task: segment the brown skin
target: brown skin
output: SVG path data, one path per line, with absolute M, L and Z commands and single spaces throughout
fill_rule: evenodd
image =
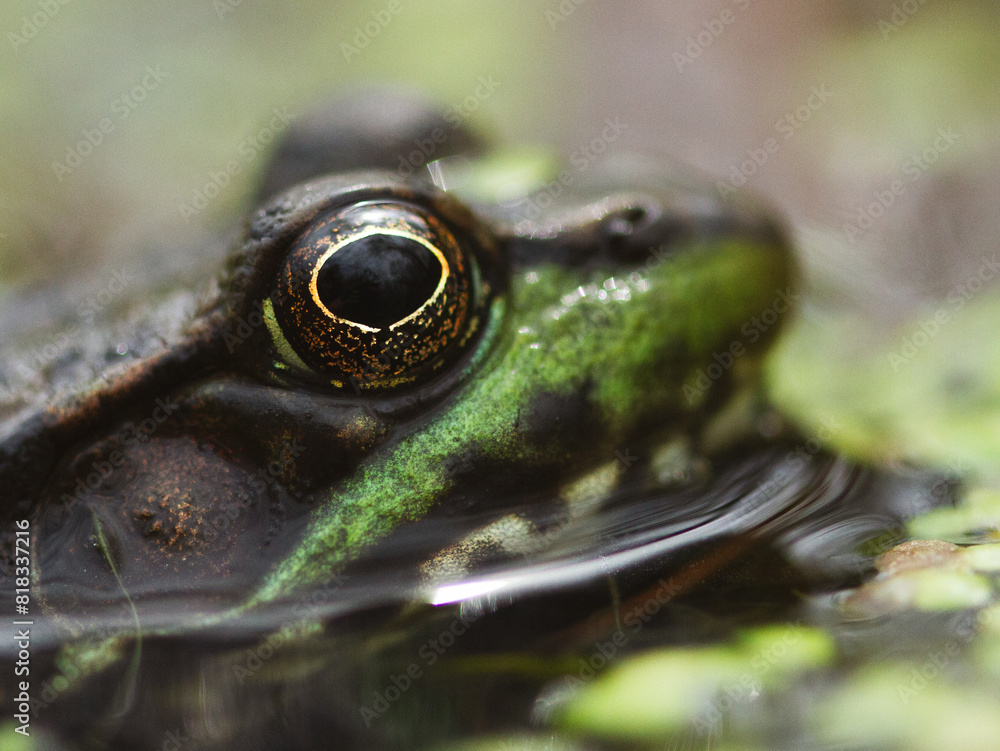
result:
M 124 556 L 122 582 L 130 592 L 174 577 L 192 586 L 238 572 L 234 585 L 261 572 L 293 539 L 278 533 L 308 511 L 310 489 L 326 486 L 349 473 L 361 458 L 390 437 L 394 423 L 444 397 L 454 386 L 457 373 L 449 369 L 418 390 L 361 398 L 349 384 L 334 389 L 324 374 L 290 376 L 273 370 L 275 355 L 268 329 L 252 315 L 273 284 L 291 246 L 316 217 L 334 208 L 374 199 L 401 198 L 444 218 L 463 239 L 490 232 L 448 195 L 408 185 L 382 173 L 362 173 L 325 179 L 291 191 L 254 214 L 242 244 L 231 255 L 216 298 L 204 307 L 185 340 L 158 356 L 136 362 L 89 393 L 71 397 L 15 433 L 1 448 L 25 457 L 28 470 L 18 476 L 14 462 L 0 462 L 0 478 L 18 483 L 17 493 L 39 498 L 43 535 L 62 527 L 90 529 L 90 516 L 95 513 L 112 548 Z M 113 589 L 113 577 L 92 539 L 66 549 L 52 571 L 104 571 L 104 588 Z M 491 289 L 503 288 L 496 259 L 481 258 L 480 268 L 492 277 Z M 484 296 L 474 314 L 479 315 L 491 299 Z M 469 356 L 468 347 L 456 351 L 451 359 Z M 495 242 L 477 245 L 495 254 Z M 106 436 L 85 445 L 88 435 Z M 303 446 L 324 448 L 305 453 Z
M 414 430 L 461 382 L 493 297 L 506 291 L 509 259 L 601 266 L 640 261 L 654 240 L 703 237 L 716 231 L 770 238 L 778 231 L 756 207 L 724 206 L 702 200 L 695 205 L 712 207 L 707 216 L 675 203 L 689 191 L 659 191 L 659 186 L 601 184 L 602 194 L 561 201 L 543 223 L 515 221 L 499 207 L 469 208 L 436 188 L 385 172 L 352 172 L 315 180 L 280 193 L 251 216 L 241 241 L 231 250 L 217 286 L 188 326 L 92 382 L 89 378 L 62 390 L 53 404 L 7 420 L 0 441 L 0 487 L 5 488 L 9 521 L 32 514 L 44 581 L 78 581 L 85 571 L 88 584 L 117 597 L 119 573 L 128 592 L 159 586 L 210 588 L 223 579 L 230 593 L 239 593 L 298 541 L 298 532 L 318 493 L 351 474 L 366 455 Z M 386 342 L 374 340 L 353 371 L 316 353 L 327 329 L 321 319 L 294 349 L 311 352 L 314 372 L 276 369 L 276 343 L 262 316 L 261 303 L 274 297 L 293 249 L 320 223 L 351 205 L 386 201 L 403 202 L 426 214 L 425 239 L 447 247 L 456 282 L 427 321 L 441 336 L 386 364 L 378 358 Z M 538 435 L 572 425 L 587 426 L 588 413 L 582 400 L 541 400 L 537 409 Z M 395 390 L 364 390 L 373 364 L 377 378 L 402 374 L 414 383 Z M 467 261 L 474 258 L 482 280 L 470 286 Z M 95 522 L 107 545 L 95 544 Z M 305 262 L 318 255 L 306 242 Z M 454 456 L 456 473 L 469 457 Z M 584 442 L 588 431 L 567 429 Z M 284 323 L 304 323 L 302 314 Z M 289 325 L 292 333 L 311 327 Z
M 357 172 L 365 169 L 395 167 L 395 151 L 445 124 L 437 105 L 405 92 L 369 91 L 338 100 L 333 108 L 294 123 L 262 181 L 262 196 L 287 191 L 250 217 L 243 240 L 230 252 L 217 289 L 186 327 L 171 334 L 155 326 L 124 357 L 81 349 L 80 357 L 94 357 L 94 365 L 74 382 L 56 368 L 47 389 L 23 398 L 28 407 L 0 405 L 0 491 L 6 521 L 0 542 L 6 569 L 12 561 L 13 520 L 33 516 L 36 539 L 92 526 L 90 513 L 97 513 L 120 553 L 132 558 L 136 585 L 146 572 L 156 578 L 165 566 L 193 582 L 253 567 L 280 528 L 306 509 L 309 490 L 349 472 L 361 457 L 385 440 L 396 417 L 417 412 L 452 389 L 446 374 L 422 393 L 361 400 L 353 389 L 346 392 L 312 383 L 276 384 L 264 325 L 244 328 L 274 284 L 290 243 L 322 212 L 370 198 L 386 197 L 414 201 L 482 242 L 489 231 L 451 197 L 416 186 L 387 173 Z M 65 555 L 44 559 L 49 573 L 106 570 L 92 541 L 85 536 L 65 544 Z M 441 147 L 438 156 L 478 150 L 479 138 L 463 128 Z M 288 191 L 292 185 L 326 172 L 347 174 Z M 301 445 L 325 446 L 324 452 L 296 450 Z M 138 300 L 137 305 L 155 309 L 156 300 Z M 106 478 L 96 470 L 110 467 L 114 469 Z M 90 372 L 103 372 L 100 381 L 88 377 Z M 389 103 L 392 117 L 379 115 Z

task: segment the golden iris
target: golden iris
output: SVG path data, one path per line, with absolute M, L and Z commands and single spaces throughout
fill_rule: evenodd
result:
M 338 387 L 350 383 L 360 388 L 383 388 L 420 380 L 445 365 L 449 355 L 474 332 L 477 322 L 472 300 L 480 280 L 475 260 L 443 222 L 421 207 L 398 201 L 371 201 L 332 211 L 316 219 L 290 249 L 279 272 L 277 288 L 264 305 L 275 348 L 287 367 L 319 374 Z

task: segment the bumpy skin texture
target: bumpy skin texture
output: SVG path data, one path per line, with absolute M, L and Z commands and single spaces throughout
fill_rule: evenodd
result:
M 776 289 L 752 280 L 764 280 L 781 285 L 788 281 L 785 260 L 770 246 L 754 242 L 729 240 L 685 247 L 678 258 L 639 272 L 624 273 L 598 267 L 573 271 L 549 264 L 517 275 L 511 291 L 512 311 L 492 353 L 436 419 L 360 466 L 356 474 L 329 493 L 315 516 L 302 546 L 270 578 L 259 596 L 264 600 L 321 581 L 402 523 L 418 520 L 436 503 L 447 503 L 450 496 L 488 495 L 506 490 L 514 496 L 525 475 L 560 477 L 613 458 L 615 448 L 640 439 L 642 433 L 671 421 L 680 421 L 698 409 L 682 393 L 696 371 L 710 362 L 711 355 L 740 339 L 740 329 L 747 317 L 769 308 Z M 702 300 L 717 300 L 721 305 L 706 316 L 696 314 Z
M 393 534 L 401 534 L 429 514 L 455 509 L 504 509 L 531 491 L 552 489 L 613 459 L 616 450 L 701 420 L 727 391 L 729 373 L 691 399 L 683 387 L 719 353 L 728 351 L 746 322 L 772 306 L 776 293 L 794 282 L 794 264 L 780 231 L 757 205 L 725 201 L 641 163 L 625 162 L 594 172 L 539 215 L 529 218 L 508 206 L 469 205 L 417 178 L 372 169 L 326 176 L 286 189 L 254 212 L 216 282 L 201 297 L 201 305 L 162 340 L 111 371 L 65 384 L 50 404 L 9 416 L 0 435 L 0 479 L 12 518 L 35 510 L 41 593 L 58 609 L 61 585 L 86 584 L 109 596 L 121 585 L 133 594 L 231 583 L 253 602 L 272 601 L 328 579 Z M 482 276 L 480 293 L 470 303 L 479 323 L 452 353 L 446 366 L 414 382 L 368 391 L 334 384 L 328 376 L 280 367 L 283 356 L 264 320 L 263 303 L 274 293 L 290 247 L 331 210 L 386 199 L 415 204 L 454 233 Z M 351 157 L 349 167 L 377 165 L 392 161 L 398 135 L 375 158 Z M 747 362 L 763 352 L 777 325 L 748 348 Z

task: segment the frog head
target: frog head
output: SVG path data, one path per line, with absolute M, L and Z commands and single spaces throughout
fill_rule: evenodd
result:
M 725 198 L 657 163 L 628 156 L 563 172 L 517 200 L 488 200 L 472 189 L 443 190 L 426 170 L 391 170 L 400 147 L 447 128 L 428 111 L 402 120 L 408 130 L 389 139 L 360 114 L 372 107 L 341 107 L 330 129 L 311 127 L 313 163 L 335 174 L 303 175 L 302 132 L 293 131 L 267 179 L 263 204 L 251 214 L 216 281 L 200 293 L 197 306 L 159 333 L 150 324 L 165 312 L 154 304 L 140 331 L 157 339 L 113 367 L 62 386 L 51 403 L 8 419 L 0 449 L 0 469 L 13 513 L 32 511 L 39 569 L 34 586 L 51 605 L 105 598 L 123 587 L 132 598 L 173 589 L 256 603 L 284 598 L 417 539 L 413 564 L 426 575 L 443 575 L 525 548 L 524 538 L 540 531 L 523 509 L 532 499 L 574 497 L 573 484 L 605 478 L 603 494 L 582 493 L 592 501 L 607 497 L 629 463 L 626 458 L 672 436 L 691 434 L 724 404 L 737 384 L 753 381 L 756 365 L 776 332 L 796 274 L 787 241 L 767 210 L 743 197 Z M 465 515 L 483 522 L 471 535 L 450 541 L 421 532 L 427 520 Z M 475 171 L 476 139 L 458 130 L 435 157 L 457 150 Z

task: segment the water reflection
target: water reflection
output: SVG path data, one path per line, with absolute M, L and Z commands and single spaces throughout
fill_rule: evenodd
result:
M 40 624 L 39 673 L 50 677 L 32 726 L 73 748 L 158 748 L 170 738 L 187 737 L 191 748 L 308 748 L 334 736 L 342 748 L 411 748 L 424 743 L 542 722 L 535 702 L 566 677 L 588 678 L 627 655 L 670 644 L 703 643 L 725 638 L 737 626 L 802 615 L 801 594 L 856 582 L 871 559 L 860 547 L 873 539 L 889 545 L 903 520 L 939 501 L 930 478 L 917 473 L 871 471 L 829 453 L 801 454 L 790 444 L 778 444 L 719 459 L 712 474 L 666 489 L 626 483 L 616 496 L 587 518 L 557 527 L 547 547 L 521 559 L 494 562 L 462 579 L 428 584 L 413 573 L 412 558 L 484 519 L 440 517 L 418 537 L 400 536 L 326 587 L 240 615 L 207 605 L 191 592 L 149 594 L 72 620 L 53 615 Z M 92 647 L 55 651 L 54 645 L 70 636 Z M 545 515 L 535 508 L 535 519 L 544 527 Z

